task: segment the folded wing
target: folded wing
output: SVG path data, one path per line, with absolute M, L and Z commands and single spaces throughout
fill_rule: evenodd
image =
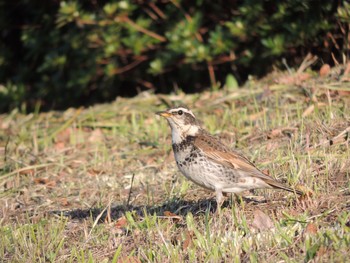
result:
M 252 163 L 244 157 L 233 151 L 224 145 L 215 137 L 210 135 L 211 139 L 207 139 L 208 135 L 204 136 L 198 135 L 194 142 L 194 146 L 201 150 L 207 157 L 216 162 L 230 168 L 239 170 L 248 176 L 255 177 L 261 179 L 270 186 L 274 188 L 284 189 L 284 190 L 302 195 L 303 194 L 301 191 L 295 190 L 285 186 L 266 174 L 261 171 Z

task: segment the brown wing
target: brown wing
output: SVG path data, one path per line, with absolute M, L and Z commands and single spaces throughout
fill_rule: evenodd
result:
M 194 142 L 194 146 L 201 150 L 205 155 L 214 161 L 230 168 L 240 170 L 244 172 L 249 176 L 255 177 L 261 179 L 269 185 L 273 187 L 283 189 L 292 192 L 297 192 L 298 194 L 302 194 L 300 191 L 294 190 L 287 187 L 278 182 L 271 177 L 265 174 L 257 168 L 255 167 L 256 166 L 243 156 L 233 151 L 223 144 L 216 138 L 206 133 L 205 136 L 199 135 L 195 138 Z

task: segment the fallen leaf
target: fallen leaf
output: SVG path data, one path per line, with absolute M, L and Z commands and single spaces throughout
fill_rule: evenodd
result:
M 256 209 L 254 212 L 254 219 L 252 223 L 252 226 L 257 229 L 260 230 L 264 230 L 274 228 L 274 224 L 270 217 L 260 210 Z
M 163 213 L 165 217 L 176 220 L 177 221 L 183 220 L 182 219 L 182 217 L 173 213 L 169 211 L 164 211 L 164 213 Z
M 267 175 L 271 175 L 269 173 L 269 169 L 263 169 L 262 172 Z
M 50 182 L 47 182 L 46 186 L 51 188 L 56 186 L 56 181 L 52 180 L 48 181 Z
M 56 143 L 63 142 L 69 142 L 70 140 L 71 135 L 72 131 L 71 128 L 67 128 L 63 130 L 56 135 L 55 141 Z
M 305 117 L 311 114 L 314 110 L 314 104 L 311 105 L 303 112 L 302 117 Z
M 34 175 L 34 169 L 24 169 L 26 170 L 22 170 L 18 173 L 21 175 Z
M 61 198 L 60 202 L 62 206 L 69 206 L 70 204 L 70 202 L 66 199 L 68 198 Z
M 316 205 L 318 202 L 318 200 L 312 198 L 313 194 L 313 192 L 309 189 L 305 188 L 307 187 L 302 187 L 298 186 L 297 189 L 302 191 L 304 194 L 298 197 L 297 200 L 298 205 L 300 208 L 305 210 Z
M 56 185 L 56 181 L 53 181 L 46 178 L 34 178 L 34 183 L 37 184 L 46 185 L 48 187 L 54 187 Z
M 97 143 L 98 142 L 102 142 L 104 138 L 104 135 L 101 129 L 94 129 L 91 133 L 88 139 L 89 142 Z
M 263 116 L 264 116 L 264 115 L 267 111 L 267 110 L 265 107 L 262 111 L 254 114 L 249 115 L 249 120 L 253 121 L 259 119 Z
M 301 73 L 297 75 L 297 80 L 298 82 L 302 82 L 307 80 L 311 78 L 311 74 L 307 73 Z
M 34 178 L 34 183 L 37 184 L 46 184 L 49 180 L 46 178 Z
M 104 172 L 93 168 L 92 169 L 88 169 L 87 174 L 90 176 L 95 176 L 100 175 Z
M 269 139 L 279 137 L 283 136 L 282 135 L 282 130 L 277 128 L 278 129 L 273 129 L 268 135 L 268 137 Z
M 303 111 L 302 117 L 306 117 L 311 114 L 314 110 L 315 108 L 315 104 L 310 105 L 304 112 Z M 327 105 L 324 103 L 318 103 L 317 106 L 320 107 Z
M 182 246 L 183 250 L 185 250 L 192 244 L 193 234 L 194 234 L 193 231 L 186 231 L 185 235 L 185 239 Z
M 54 148 L 57 150 L 63 150 L 65 147 L 65 143 L 61 141 L 59 142 L 58 142 L 54 144 Z
M 350 95 L 350 91 L 339 90 L 338 93 L 340 96 L 349 96 Z M 346 81 L 350 82 L 350 78 Z
M 119 229 L 122 228 L 126 227 L 128 223 L 127 224 L 127 219 L 124 217 L 119 218 L 116 222 L 115 227 Z
M 296 190 L 297 189 L 303 192 L 304 194 L 305 195 L 301 195 L 299 198 L 301 199 L 310 198 L 314 195 L 312 190 L 304 185 L 299 184 L 296 186 Z
M 304 233 L 307 234 L 316 234 L 318 231 L 318 229 L 316 225 L 312 223 L 310 223 L 306 226 L 305 231 Z
M 331 69 L 329 65 L 328 64 L 324 64 L 320 69 L 319 74 L 321 77 L 325 77 L 326 76 L 330 73 L 330 69 Z

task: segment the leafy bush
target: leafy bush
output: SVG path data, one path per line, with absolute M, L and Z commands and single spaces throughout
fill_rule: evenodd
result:
M 337 58 L 341 56 L 347 46 L 342 42 L 345 34 L 337 35 L 343 25 L 349 22 L 350 5 L 336 1 L 319 2 L 310 0 L 266 1 L 256 0 L 234 1 L 181 1 L 177 0 L 169 1 L 38 1 L 20 0 L 14 2 L 8 1 L 0 3 L 0 25 L 1 31 L 0 54 L 0 112 L 24 104 L 31 109 L 39 103 L 43 108 L 59 108 L 115 99 L 117 95 L 130 96 L 143 89 L 153 89 L 158 92 L 169 92 L 177 86 L 188 92 L 196 92 L 208 87 L 222 84 L 228 75 L 233 75 L 241 83 L 250 75 L 260 76 L 270 71 L 273 65 L 279 66 L 281 58 L 285 57 L 290 65 L 295 65 L 310 51 L 319 55 L 327 63 L 331 58 L 330 54 L 332 50 Z

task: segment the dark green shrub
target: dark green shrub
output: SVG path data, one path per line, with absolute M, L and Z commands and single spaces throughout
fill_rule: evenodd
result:
M 0 54 L 0 112 L 24 103 L 31 109 L 39 102 L 43 108 L 59 108 L 115 99 L 116 95 L 130 96 L 143 89 L 154 89 L 158 92 L 170 92 L 176 85 L 188 92 L 194 92 L 223 83 L 228 74 L 232 74 L 242 83 L 248 75 L 261 76 L 271 70 L 272 65 L 278 66 L 283 56 L 291 66 L 299 62 L 310 51 L 321 56 L 326 63 L 332 50 L 339 57 L 345 50 L 334 49 L 334 43 L 327 35 L 340 32 L 339 28 L 340 22 L 348 24 L 349 5 L 335 1 L 322 2 L 309 0 L 269 1 L 254 0 L 238 1 L 129 1 L 38 1 L 20 0 L 0 2 L 0 27 L 1 31 Z M 333 38 L 341 46 L 343 36 Z

